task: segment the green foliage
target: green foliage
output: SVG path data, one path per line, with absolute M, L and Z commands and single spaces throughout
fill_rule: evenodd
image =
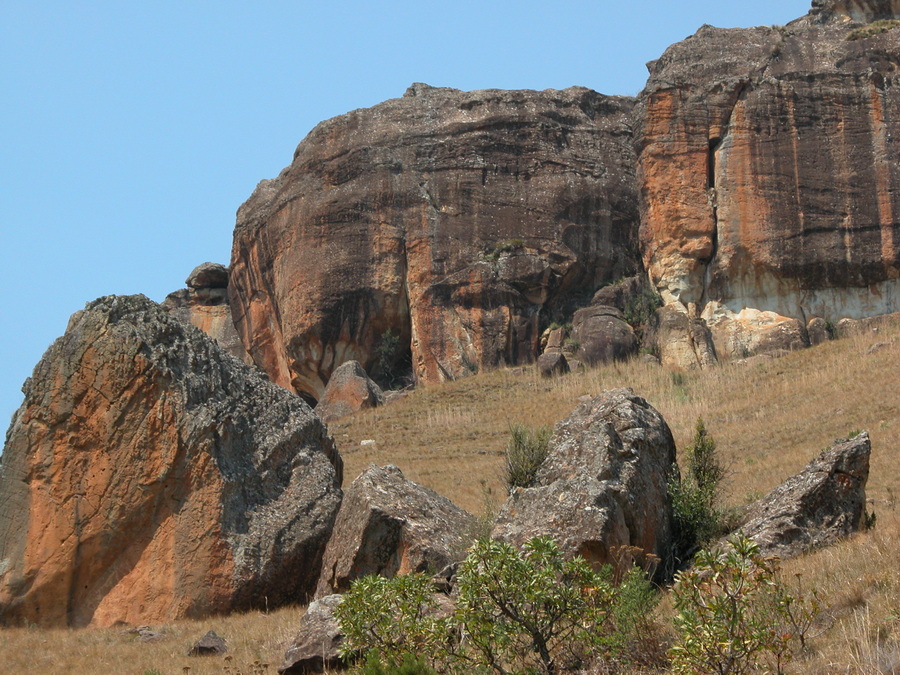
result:
M 617 587 L 611 566 L 596 572 L 583 558 L 565 559 L 556 544 L 549 538 L 534 538 L 520 551 L 510 544 L 484 539 L 474 544 L 458 571 L 458 595 L 455 613 L 438 619 L 430 581 L 423 575 L 398 576 L 391 579 L 371 576 L 356 581 L 334 612 L 345 637 L 341 652 L 345 657 L 364 656 L 360 672 L 370 675 L 428 675 L 436 670 L 449 673 L 553 674 L 561 668 L 580 666 L 593 657 L 625 659 L 649 621 L 658 595 L 639 569 L 628 571 Z
M 892 19 L 886 20 L 878 20 L 861 27 L 856 28 L 848 33 L 846 40 L 851 41 L 868 38 L 891 30 L 900 26 L 900 21 Z
M 389 578 L 372 575 L 355 580 L 334 612 L 344 635 L 341 651 L 342 657 L 351 658 L 361 652 L 366 653 L 368 660 L 376 660 L 378 664 L 392 668 L 400 668 L 403 662 L 422 654 L 435 654 L 446 637 L 446 625 L 436 617 L 437 604 L 432 594 L 431 580 L 424 574 L 417 573 Z
M 365 662 L 359 671 L 363 675 L 436 675 L 436 671 L 426 664 L 425 660 L 414 656 L 411 654 L 405 654 L 399 665 L 385 665 L 377 652 L 373 650 L 369 652 Z
M 804 646 L 807 634 L 819 611 L 815 593 L 807 599 L 798 584 L 797 595 L 792 595 L 780 578 L 775 560 L 761 556 L 758 546 L 744 536 L 737 536 L 729 540 L 724 550 L 699 552 L 692 569 L 678 574 L 673 592 L 673 600 L 677 613 L 675 623 L 678 639 L 670 651 L 673 672 L 678 674 L 711 673 L 718 675 L 737 675 L 756 672 L 783 673 L 797 646 Z
M 508 543 L 485 539 L 475 544 L 459 570 L 458 620 L 464 629 L 466 657 L 477 665 L 488 667 L 497 673 L 556 672 L 561 662 L 571 665 L 581 662 L 591 654 L 622 655 L 629 634 L 649 613 L 656 601 L 656 595 L 641 573 L 628 574 L 620 587 L 614 587 L 610 566 L 596 573 L 583 558 L 565 559 L 552 539 L 539 537 L 529 541 L 521 552 Z
M 381 335 L 375 349 L 376 360 L 375 365 L 375 371 L 381 384 L 389 388 L 394 386 L 400 378 L 398 367 L 402 357 L 399 335 L 394 333 L 391 329 L 387 329 Z
M 644 285 L 637 295 L 631 297 L 627 302 L 624 311 L 624 315 L 625 321 L 634 327 L 639 327 L 645 325 L 656 310 L 664 304 L 661 297 L 652 287 Z
M 505 473 L 504 477 L 507 488 L 510 492 L 517 487 L 528 487 L 532 485 L 535 479 L 537 472 L 546 459 L 549 453 L 549 444 L 552 433 L 551 427 L 530 428 L 517 424 L 510 426 L 510 438 L 507 443 L 506 452 Z
M 673 510 L 673 534 L 676 563 L 685 564 L 698 547 L 705 545 L 715 537 L 726 533 L 725 515 L 718 507 L 720 486 L 726 472 L 717 459 L 715 440 L 708 434 L 702 418 L 698 418 L 692 443 L 686 448 L 687 466 L 683 478 L 676 473 L 669 477 L 668 488 Z

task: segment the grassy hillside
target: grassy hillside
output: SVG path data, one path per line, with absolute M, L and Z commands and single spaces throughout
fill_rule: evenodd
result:
M 729 503 L 738 507 L 765 493 L 804 465 L 835 438 L 863 429 L 871 434 L 873 452 L 868 494 L 877 518 L 876 528 L 837 546 L 786 563 L 785 574 L 819 590 L 826 609 L 816 630 L 813 652 L 791 666 L 790 673 L 890 673 L 889 661 L 900 667 L 900 517 L 896 503 L 900 495 L 900 325 L 892 325 L 775 359 L 758 358 L 701 372 L 673 373 L 637 360 L 551 380 L 541 379 L 530 369 L 485 373 L 465 380 L 421 389 L 384 408 L 368 411 L 330 426 L 346 461 L 346 484 L 371 462 L 397 464 L 408 478 L 435 489 L 476 514 L 505 498 L 501 477 L 503 451 L 510 424 L 549 425 L 566 416 L 584 395 L 628 385 L 659 409 L 671 426 L 680 449 L 688 443 L 697 417 L 702 417 L 730 471 L 726 485 Z M 265 672 L 274 673 L 302 609 L 290 608 L 267 614 L 258 613 L 162 626 L 166 639 L 156 643 L 139 643 L 122 630 L 41 631 L 34 629 L 0 629 L 3 672 L 104 673 L 174 673 Z M 209 628 L 229 639 L 233 661 L 188 658 L 183 653 Z M 665 600 L 659 610 L 662 616 L 669 612 Z

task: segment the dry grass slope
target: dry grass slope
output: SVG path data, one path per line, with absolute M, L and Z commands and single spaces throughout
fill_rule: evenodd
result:
M 331 425 L 344 457 L 348 482 L 371 462 L 398 464 L 408 477 L 440 492 L 471 511 L 481 514 L 487 502 L 499 503 L 506 496 L 502 486 L 503 451 L 511 424 L 550 425 L 567 415 L 583 395 L 628 385 L 661 411 L 672 428 L 680 449 L 688 443 L 697 417 L 702 416 L 730 470 L 727 483 L 728 501 L 737 507 L 764 493 L 801 468 L 834 439 L 861 428 L 870 432 L 874 451 L 868 493 L 878 520 L 875 529 L 836 546 L 786 563 L 785 574 L 819 591 L 826 607 L 812 650 L 792 666 L 791 673 L 900 673 L 900 514 L 897 510 L 900 484 L 900 325 L 892 325 L 775 359 L 754 359 L 742 364 L 727 364 L 710 371 L 674 373 L 636 361 L 545 381 L 531 371 L 499 371 L 419 390 L 388 407 L 371 410 Z M 157 643 L 136 643 L 132 635 L 115 630 L 45 631 L 22 629 L 0 630 L 1 671 L 20 673 L 183 673 L 260 672 L 263 663 L 274 673 L 302 609 L 287 609 L 267 615 L 257 613 L 163 626 L 168 639 Z M 209 628 L 229 639 L 233 660 L 187 658 L 184 652 Z M 377 443 L 359 446 L 367 438 Z

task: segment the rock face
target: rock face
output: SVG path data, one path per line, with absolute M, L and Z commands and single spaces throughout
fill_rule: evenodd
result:
M 739 356 L 761 351 L 809 345 L 804 325 L 815 316 L 836 322 L 843 317 L 857 318 L 900 310 L 900 171 L 895 160 L 900 150 L 900 30 L 892 29 L 865 36 L 854 21 L 899 17 L 897 2 L 846 1 L 819 3 L 810 15 L 785 26 L 721 30 L 704 25 L 694 36 L 669 48 L 650 68 L 650 78 L 636 108 L 635 131 L 641 203 L 641 242 L 644 264 L 666 303 L 690 316 L 695 311 L 710 327 L 718 356 Z M 777 340 L 753 337 L 761 331 L 779 333 Z
M 551 443 L 550 455 L 538 472 L 534 487 L 518 489 L 512 493 L 499 514 L 492 536 L 520 545 L 534 536 L 548 535 L 557 540 L 565 553 L 582 555 L 594 563 L 613 562 L 616 547 L 636 547 L 663 560 L 668 557 L 671 541 L 671 508 L 667 494 L 667 480 L 675 462 L 675 446 L 670 429 L 659 413 L 629 389 L 618 389 L 605 392 L 577 407 L 569 417 L 557 424 Z
M 380 467 L 373 465 L 355 480 L 347 490 L 324 559 L 322 573 L 316 593 L 317 597 L 347 590 L 354 579 L 371 574 L 387 576 L 417 572 L 438 572 L 463 557 L 467 534 L 474 524 L 474 517 L 431 490 L 407 480 L 397 466 Z
M 229 294 L 237 328 L 254 359 L 276 383 L 317 400 L 336 366 L 355 359 L 378 381 L 376 346 L 386 332 L 399 337 L 398 363 L 411 362 L 416 380 L 429 382 L 465 376 L 481 367 L 533 361 L 542 329 L 557 313 L 566 314 L 577 297 L 638 269 L 636 200 L 630 122 L 633 99 L 603 96 L 582 87 L 556 91 L 461 91 L 416 84 L 399 98 L 323 122 L 297 147 L 293 163 L 276 178 L 262 182 L 238 213 L 232 256 Z
M 249 365 L 253 365 L 252 359 L 246 351 L 235 328 L 227 298 L 228 270 L 223 265 L 208 262 L 200 265 L 193 270 L 186 281 L 187 288 L 169 294 L 163 302 L 161 306 L 177 318 L 198 328 L 214 339 L 221 349 Z
M 752 506 L 741 531 L 759 545 L 764 555 L 776 555 L 782 558 L 787 558 L 836 542 L 863 527 L 866 501 L 865 487 L 868 479 L 871 444 L 867 433 L 863 432 L 848 440 L 840 440 L 805 467 L 803 471 L 789 479 L 771 493 Z
M 322 424 L 301 400 L 269 382 L 256 371 L 220 351 L 206 335 L 174 318 L 143 296 L 109 297 L 97 300 L 72 317 L 68 331 L 50 347 L 24 386 L 25 398 L 7 434 L 0 477 L 0 621 L 72 626 L 153 623 L 253 607 L 265 600 L 270 607 L 306 598 L 315 587 L 326 542 L 340 504 L 341 458 Z
M 348 361 L 337 368 L 332 375 L 322 397 L 314 409 L 316 413 L 324 422 L 329 422 L 351 414 L 360 410 L 378 406 L 384 404 L 384 395 L 380 387 L 370 379 L 360 364 L 356 361 Z
M 343 596 L 335 593 L 319 599 L 310 604 L 300 622 L 297 635 L 285 655 L 284 661 L 278 672 L 283 675 L 305 675 L 313 673 L 322 673 L 329 669 L 338 669 L 342 664 L 339 651 L 343 638 L 338 620 L 334 617 L 334 610 L 343 600 Z

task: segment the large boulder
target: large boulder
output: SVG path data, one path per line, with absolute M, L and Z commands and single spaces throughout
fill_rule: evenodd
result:
M 665 561 L 669 556 L 671 545 L 671 508 L 667 492 L 667 480 L 675 465 L 675 445 L 670 429 L 660 414 L 645 400 L 629 389 L 618 389 L 604 392 L 577 407 L 570 416 L 556 425 L 550 444 L 550 454 L 538 472 L 533 487 L 515 489 L 502 508 L 493 531 L 493 536 L 520 545 L 534 536 L 544 535 L 556 538 L 564 552 L 571 555 L 580 554 L 596 564 L 615 562 L 616 548 L 634 547 Z
M 416 84 L 402 97 L 323 122 L 297 147 L 292 164 L 275 179 L 263 181 L 238 212 L 233 245 L 229 294 L 237 328 L 257 363 L 280 385 L 318 400 L 336 366 L 356 359 L 376 381 L 388 370 L 409 362 L 417 381 L 432 382 L 464 376 L 485 367 L 534 361 L 544 318 L 569 317 L 577 300 L 606 282 L 635 273 L 639 267 L 634 161 L 629 128 L 633 98 L 603 96 L 585 88 L 540 91 L 461 91 Z M 377 348 L 387 333 L 400 339 L 394 364 L 381 359 Z
M 325 555 L 321 574 L 316 593 L 317 597 L 348 590 L 353 579 L 372 574 L 390 577 L 415 572 L 439 572 L 463 557 L 468 536 L 474 528 L 475 518 L 432 490 L 407 480 L 398 467 L 391 465 L 383 467 L 372 465 L 347 488 Z
M 240 359 L 248 365 L 253 365 L 252 359 L 245 349 L 235 328 L 230 307 L 227 300 L 228 271 L 226 267 L 220 264 L 207 262 L 196 267 L 187 278 L 186 283 L 187 287 L 169 294 L 161 304 L 164 309 L 183 322 L 193 325 L 214 339 L 222 350 Z
M 331 594 L 314 601 L 308 607 L 299 624 L 297 634 L 285 654 L 284 661 L 277 671 L 282 675 L 306 675 L 325 672 L 330 669 L 339 669 L 342 664 L 340 649 L 343 639 L 340 624 L 334 615 L 334 611 L 344 599 L 341 594 Z
M 627 359 L 637 351 L 638 341 L 633 329 L 624 319 L 622 312 L 613 306 L 592 305 L 578 310 L 573 317 L 572 328 L 572 340 L 578 344 L 576 355 L 577 359 L 589 365 Z
M 649 64 L 650 78 L 634 112 L 641 205 L 641 246 L 645 266 L 666 303 L 686 310 L 692 304 L 712 331 L 720 358 L 808 345 L 802 334 L 808 317 L 817 316 L 836 323 L 844 316 L 856 319 L 900 310 L 900 177 L 895 159 L 900 150 L 900 31 L 888 24 L 874 27 L 859 23 L 879 18 L 900 19 L 896 1 L 829 0 L 817 3 L 810 15 L 786 25 L 729 30 L 705 26 Z M 756 340 L 751 333 L 768 333 Z
M 864 527 L 866 496 L 865 490 L 868 478 L 871 444 L 867 433 L 863 432 L 850 439 L 837 441 L 806 466 L 801 472 L 789 479 L 751 507 L 741 532 L 755 541 L 765 555 L 776 555 L 782 558 L 792 557 L 816 548 L 832 544 Z
M 269 382 L 254 369 L 223 353 L 208 336 L 176 319 L 143 296 L 107 297 L 94 301 L 73 317 L 66 333 L 49 348 L 24 387 L 25 399 L 8 430 L 0 478 L 0 621 L 65 626 L 162 623 L 181 618 L 302 601 L 312 593 L 320 570 L 322 555 L 340 503 L 341 458 L 321 422 L 299 398 Z
M 342 418 L 360 410 L 379 406 L 384 404 L 385 400 L 383 391 L 375 382 L 370 379 L 358 361 L 348 361 L 337 368 L 332 375 L 322 397 L 315 406 L 315 411 L 323 421 L 328 422 Z

